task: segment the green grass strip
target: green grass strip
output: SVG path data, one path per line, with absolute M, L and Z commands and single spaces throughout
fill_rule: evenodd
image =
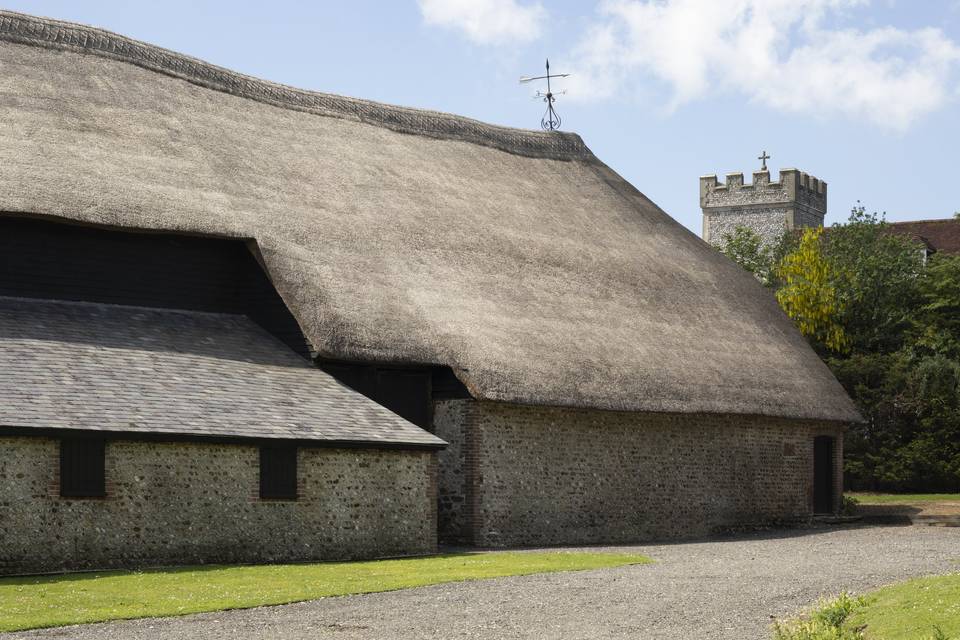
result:
M 326 597 L 387 591 L 442 583 L 541 573 L 597 569 L 652 562 L 649 558 L 637 554 L 562 552 L 499 552 L 453 554 L 419 558 L 356 562 L 249 566 L 204 566 L 160 570 L 99 572 L 50 576 L 0 579 L 0 632 L 111 620 L 166 616 L 289 603 Z
M 809 612 L 799 617 L 773 623 L 773 640 L 960 640 L 960 574 L 920 578 L 885 587 L 856 598 L 843 594 L 833 600 L 823 600 Z
M 848 623 L 853 629 L 865 625 L 865 637 L 869 640 L 913 640 L 941 638 L 960 640 L 960 574 L 920 578 L 882 588 L 866 595 L 866 606 L 855 613 Z
M 857 499 L 860 504 L 901 504 L 931 502 L 956 501 L 960 502 L 960 494 L 955 493 L 951 494 L 898 494 L 864 493 L 855 492 L 844 494 Z

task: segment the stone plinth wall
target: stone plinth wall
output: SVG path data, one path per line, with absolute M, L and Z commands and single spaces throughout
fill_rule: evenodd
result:
M 813 515 L 813 443 L 815 435 L 837 436 L 836 461 L 842 460 L 842 428 L 836 424 L 756 417 L 627 413 L 536 407 L 458 400 L 459 407 L 445 406 L 446 416 L 458 415 L 460 429 L 447 427 L 442 437 L 451 442 L 459 435 L 465 463 L 462 483 L 444 485 L 445 474 L 441 472 L 440 493 L 461 491 L 463 507 L 444 510 L 441 499 L 441 531 L 453 531 L 480 546 L 622 543 L 701 536 L 729 528 L 796 521 Z M 440 467 L 451 462 L 442 458 L 455 449 L 453 445 L 440 455 Z
M 434 452 L 361 449 L 300 448 L 298 455 L 299 498 L 295 501 L 259 500 L 258 447 L 233 444 L 108 441 L 106 448 L 107 498 L 72 499 L 59 497 L 59 442 L 54 439 L 27 437 L 1 437 L 0 442 L 0 573 L 8 574 L 76 569 L 215 563 L 247 563 L 350 559 L 432 553 L 436 551 L 435 470 Z

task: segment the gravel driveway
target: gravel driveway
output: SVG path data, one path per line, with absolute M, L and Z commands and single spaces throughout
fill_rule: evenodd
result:
M 583 572 L 550 574 L 441 585 L 395 592 L 336 598 L 283 606 L 163 619 L 150 619 L 0 635 L 0 640 L 19 638 L 59 638 L 145 640 L 204 640 L 380 639 L 541 638 L 598 640 L 607 638 L 656 639 L 767 639 L 771 615 L 784 616 L 824 595 L 846 590 L 860 591 L 913 576 L 960 570 L 960 528 L 878 527 L 803 530 L 749 535 L 699 542 L 617 548 L 649 554 L 657 564 Z

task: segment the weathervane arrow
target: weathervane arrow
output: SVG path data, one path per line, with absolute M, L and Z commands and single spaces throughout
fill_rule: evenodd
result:
M 550 69 L 549 58 L 546 61 L 546 75 L 542 76 L 530 77 L 525 76 L 520 78 L 520 83 L 528 83 L 537 80 L 545 79 L 547 82 L 547 89 L 546 94 L 538 91 L 535 97 L 540 98 L 547 104 L 547 109 L 541 120 L 541 125 L 544 130 L 551 131 L 559 129 L 561 124 L 561 119 L 554 109 L 553 105 L 556 99 L 551 87 L 551 78 L 567 78 L 572 74 L 551 74 Z M 561 95 L 566 91 L 560 91 Z

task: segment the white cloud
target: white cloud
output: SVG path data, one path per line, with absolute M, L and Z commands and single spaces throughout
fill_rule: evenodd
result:
M 670 90 L 664 102 L 668 110 L 720 91 L 735 91 L 755 102 L 787 112 L 838 115 L 866 119 L 885 128 L 902 131 L 924 115 L 944 105 L 956 91 L 960 47 L 937 28 L 906 30 L 891 27 L 863 30 L 833 26 L 849 11 L 867 0 L 613 0 L 601 4 L 600 16 L 571 55 L 578 77 L 573 95 L 607 98 L 636 94 L 655 77 Z
M 540 36 L 542 23 L 546 16 L 546 10 L 538 3 L 523 5 L 513 0 L 417 0 L 426 24 L 460 30 L 472 41 L 481 44 L 523 43 L 533 41 Z

